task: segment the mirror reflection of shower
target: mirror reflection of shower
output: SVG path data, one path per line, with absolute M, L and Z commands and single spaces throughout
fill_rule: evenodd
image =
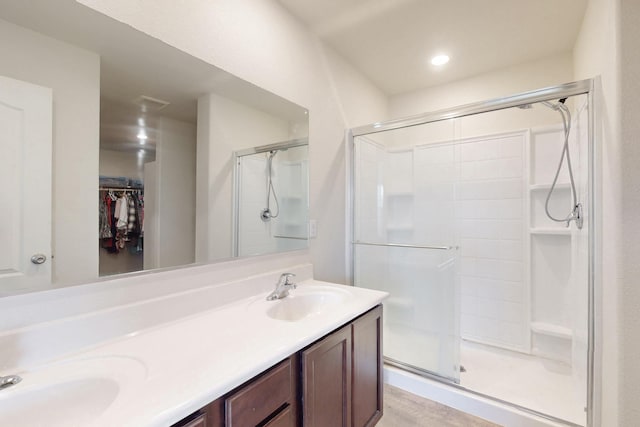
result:
M 267 169 L 266 173 L 267 181 L 267 186 L 266 207 L 260 213 L 260 218 L 265 222 L 269 221 L 273 218 L 277 218 L 279 214 L 279 204 L 277 196 L 276 191 L 273 185 L 273 157 L 277 154 L 278 150 L 270 150 L 267 155 Z M 274 205 L 275 203 L 275 212 L 272 212 L 270 208 L 270 201 L 273 194 Z M 288 149 L 285 148 L 281 151 L 285 151 Z
M 306 247 L 308 238 L 308 142 L 306 138 L 259 146 L 235 152 L 233 235 L 233 251 L 236 256 L 248 256 L 258 254 L 300 249 Z

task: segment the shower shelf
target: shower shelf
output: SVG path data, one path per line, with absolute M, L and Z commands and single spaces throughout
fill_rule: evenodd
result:
M 573 335 L 572 329 L 566 327 L 543 322 L 531 322 L 531 331 L 535 333 L 542 334 L 559 338 L 571 340 Z
M 542 184 L 533 184 L 529 186 L 530 191 L 534 191 L 549 190 L 551 187 L 551 183 L 546 183 Z M 557 183 L 555 187 L 555 189 L 562 190 L 570 189 L 570 184 L 568 183 Z
M 412 231 L 415 227 L 411 224 L 388 224 L 386 227 L 387 231 Z
M 414 193 L 410 191 L 390 191 L 385 193 L 386 197 L 414 197 Z
M 571 229 L 563 228 L 552 228 L 548 227 L 550 228 L 532 228 L 530 229 L 530 233 L 536 235 L 551 235 L 570 236 L 571 234 Z

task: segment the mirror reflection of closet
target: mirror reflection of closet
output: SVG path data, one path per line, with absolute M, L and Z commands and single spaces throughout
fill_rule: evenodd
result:
M 193 263 L 195 259 L 195 188 L 196 118 L 186 114 L 170 115 L 163 111 L 167 102 L 142 95 L 129 102 L 111 100 L 103 94 L 101 98 L 100 139 L 100 174 L 99 275 L 104 276 Z

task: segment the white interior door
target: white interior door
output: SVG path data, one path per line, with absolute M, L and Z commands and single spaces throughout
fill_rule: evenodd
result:
M 0 76 L 0 296 L 4 296 L 49 287 L 51 280 L 51 182 L 52 134 L 52 93 L 51 89 Z

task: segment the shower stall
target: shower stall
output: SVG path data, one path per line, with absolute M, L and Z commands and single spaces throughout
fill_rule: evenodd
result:
M 352 258 L 354 285 L 390 292 L 385 304 L 384 351 L 386 365 L 404 370 L 548 419 L 571 425 L 590 425 L 593 386 L 594 204 L 593 81 L 581 81 L 424 115 L 352 129 Z
M 308 196 L 308 139 L 298 139 L 290 141 L 262 146 L 235 152 L 234 195 L 234 225 L 233 242 L 234 256 L 246 256 L 307 248 Z

